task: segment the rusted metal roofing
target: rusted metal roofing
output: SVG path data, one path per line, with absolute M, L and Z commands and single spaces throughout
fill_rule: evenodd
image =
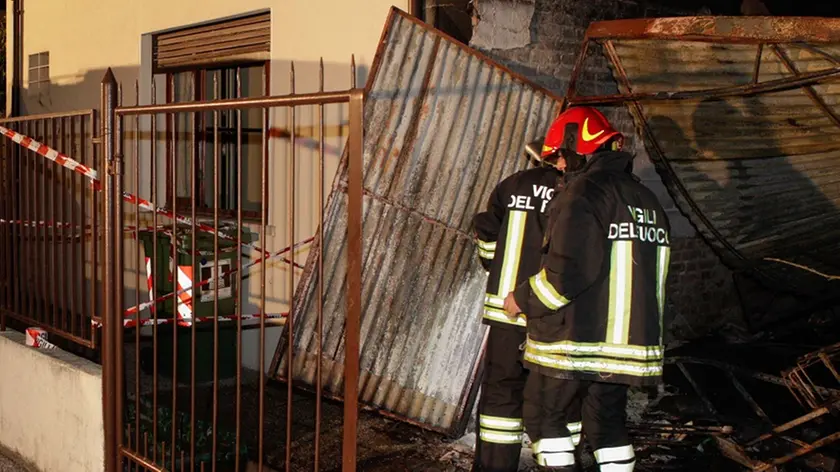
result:
M 389 16 L 368 82 L 365 110 L 364 260 L 360 400 L 373 408 L 434 430 L 456 435 L 464 429 L 474 395 L 485 331 L 479 322 L 487 278 L 476 256 L 471 234 L 472 215 L 484 208 L 492 188 L 505 177 L 528 166 L 523 145 L 543 134 L 558 108 L 559 98 L 395 8 Z M 324 255 L 324 389 L 334 396 L 341 397 L 346 279 L 346 168 L 342 165 L 326 211 Z M 310 257 L 296 298 L 301 300 L 294 311 L 294 381 L 310 386 L 315 384 L 317 299 L 317 256 Z M 271 370 L 281 379 L 286 371 L 285 344 L 281 342 Z
M 814 272 L 840 274 L 840 134 L 840 83 L 840 20 L 817 18 L 740 17 L 686 17 L 599 22 L 590 26 L 575 78 L 596 60 L 589 54 L 600 52 L 608 59 L 621 94 L 606 96 L 579 96 L 573 79 L 566 97 L 569 104 L 627 105 L 663 180 L 682 211 L 731 267 L 752 272 L 773 288 L 809 295 L 836 290 L 835 281 Z

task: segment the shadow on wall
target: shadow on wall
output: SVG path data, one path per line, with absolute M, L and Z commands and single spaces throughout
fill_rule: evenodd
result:
M 768 289 L 752 283 L 749 291 L 741 290 L 741 301 L 747 321 L 755 328 L 788 314 L 800 304 L 804 295 L 806 299 L 825 289 L 825 281 L 802 270 L 762 260 L 769 257 L 804 263 L 821 259 L 836 266 L 837 256 L 820 249 L 820 245 L 837 245 L 831 234 L 821 231 L 821 223 L 840 218 L 840 213 L 810 176 L 800 171 L 790 160 L 805 156 L 786 156 L 782 144 L 776 140 L 778 126 L 772 122 L 772 112 L 758 96 L 723 100 L 709 99 L 698 102 L 690 116 L 690 128 L 665 115 L 649 116 L 648 123 L 680 179 L 702 215 L 738 255 L 732 254 L 695 214 L 689 216 L 701 232 L 720 249 L 739 277 L 752 274 L 750 269 L 758 268 L 778 279 Z M 679 197 L 685 209 L 685 197 Z M 687 136 L 686 129 L 691 130 L 692 137 Z
M 100 107 L 101 82 L 105 75 L 107 68 L 90 70 L 69 76 L 52 77 L 51 82 L 61 82 L 60 84 L 52 83 L 44 90 L 31 90 L 25 87 L 21 91 L 21 116 L 27 115 L 62 112 Z M 125 105 L 133 104 L 135 84 L 144 74 L 140 89 L 148 88 L 151 82 L 150 67 L 134 65 L 110 66 L 118 82 L 122 85 Z M 318 91 L 319 83 L 318 77 L 319 63 L 310 61 L 295 61 L 296 93 L 309 93 Z M 349 63 L 324 63 L 325 91 L 350 89 L 351 78 Z M 290 60 L 272 60 L 270 66 L 271 91 L 273 95 L 281 95 L 290 93 Z M 357 65 L 355 78 L 358 87 L 364 87 L 370 71 L 369 65 Z M 158 75 L 158 83 L 161 88 L 159 96 L 163 97 L 166 82 L 162 75 Z

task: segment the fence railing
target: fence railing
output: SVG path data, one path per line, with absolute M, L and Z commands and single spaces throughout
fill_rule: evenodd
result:
M 213 100 L 198 100 L 195 91 L 183 101 L 174 100 L 178 85 L 173 74 L 166 77 L 167 104 L 156 104 L 158 80 L 151 81 L 151 105 L 140 105 L 138 86 L 134 106 L 121 105 L 122 92 L 110 70 L 103 79 L 100 123 L 94 110 L 0 120 L 0 248 L 0 331 L 10 322 L 21 328 L 37 326 L 76 345 L 99 349 L 102 361 L 106 471 L 221 470 L 262 470 L 268 459 L 278 468 L 321 469 L 323 434 L 340 435 L 342 470 L 355 470 L 361 298 L 363 90 L 355 88 L 355 65 L 351 65 L 352 89 L 325 93 L 322 63 L 319 92 L 296 95 L 293 66 L 288 95 L 243 97 L 240 72 L 190 78 L 193 85 L 212 79 Z M 315 397 L 296 391 L 289 379 L 283 392 L 266 388 L 267 357 L 273 354 L 281 335 L 286 337 L 291 380 L 294 312 L 301 269 L 324 271 L 325 261 L 318 250 L 326 238 L 322 223 L 333 170 L 341 182 L 333 198 L 347 198 L 346 258 L 329 271 L 347 277 L 343 413 L 323 409 L 319 362 Z M 317 320 L 318 353 L 325 333 L 321 295 Z M 343 428 L 324 430 L 325 417 L 333 425 L 340 418 Z M 293 439 L 302 433 L 312 438 L 303 447 Z M 311 406 L 315 417 L 300 414 Z
M 105 303 L 102 338 L 106 452 L 106 470 L 218 470 L 245 471 L 250 461 L 261 471 L 271 457 L 273 468 L 319 470 L 321 461 L 322 411 L 320 383 L 314 399 L 297 392 L 288 381 L 283 395 L 266 385 L 267 355 L 273 354 L 280 332 L 290 337 L 294 320 L 285 313 L 292 313 L 303 261 L 311 268 L 324 266 L 317 248 L 323 240 L 323 210 L 328 192 L 326 167 L 346 168 L 348 181 L 345 399 L 342 418 L 343 470 L 355 470 L 359 370 L 358 363 L 361 295 L 362 145 L 362 90 L 323 92 L 323 65 L 320 92 L 295 95 L 293 71 L 290 95 L 242 98 L 240 70 L 227 78 L 211 76 L 215 99 L 159 104 L 125 106 L 118 103 L 118 87 L 112 74 L 103 79 L 102 144 L 107 173 L 104 177 L 105 273 Z M 328 139 L 348 144 L 342 160 L 325 152 Z M 346 133 L 330 137 L 324 132 L 330 123 L 347 124 Z M 294 437 L 303 434 L 312 435 L 312 450 L 295 445 Z M 314 402 L 315 417 L 302 418 L 299 412 Z M 165 88 L 170 91 L 179 86 L 171 76 Z M 234 98 L 222 98 L 225 87 Z M 319 322 L 318 338 L 326 332 Z M 308 135 L 301 128 L 316 129 Z
M 93 109 L 74 112 L 38 115 L 0 120 L 3 135 L 0 145 L 0 249 L 0 328 L 11 319 L 22 327 L 38 327 L 53 335 L 86 347 L 95 347 L 95 324 L 101 309 L 101 236 L 100 217 L 102 201 L 100 194 L 87 177 L 49 160 L 52 155 L 41 144 L 46 144 L 74 157 L 80 163 L 93 168 L 99 168 L 96 140 L 96 114 Z

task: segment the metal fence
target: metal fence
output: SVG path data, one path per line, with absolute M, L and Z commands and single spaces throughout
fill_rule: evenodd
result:
M 102 334 L 106 453 L 106 470 L 185 471 L 263 469 L 269 457 L 276 467 L 318 469 L 321 465 L 322 406 L 320 381 L 313 398 L 302 400 L 289 381 L 282 396 L 277 388 L 266 388 L 266 350 L 273 351 L 266 338 L 270 327 L 286 325 L 285 333 L 292 333 L 293 318 L 277 312 L 279 304 L 294 307 L 297 259 L 304 243 L 321 244 L 325 189 L 325 118 L 328 106 L 337 105 L 349 129 L 341 164 L 348 170 L 346 336 L 342 453 L 343 470 L 355 470 L 361 283 L 362 150 L 363 90 L 323 92 L 323 64 L 319 93 L 296 94 L 293 67 L 290 95 L 240 98 L 240 70 L 223 86 L 221 77 L 212 77 L 215 100 L 127 106 L 118 103 L 121 92 L 111 72 L 103 80 L 102 152 L 108 172 L 104 179 L 105 277 L 105 314 Z M 314 237 L 299 241 L 297 202 L 308 189 L 296 183 L 300 170 L 300 116 L 317 117 L 310 159 L 315 159 L 318 226 Z M 285 116 L 289 142 L 269 146 L 280 114 Z M 243 218 L 255 181 L 259 187 L 257 219 Z M 303 430 L 314 446 L 307 458 L 292 458 L 303 451 L 293 441 Z M 315 403 L 312 421 L 296 421 L 300 401 Z M 243 369 L 244 355 L 256 344 L 257 370 Z M 310 251 L 308 263 L 324 267 L 318 251 Z M 222 86 L 235 89 L 235 98 L 219 99 Z M 212 189 L 207 200 L 197 193 L 202 185 Z M 289 176 L 285 185 L 277 185 L 277 175 Z M 321 316 L 316 329 L 320 338 L 324 334 Z M 173 196 L 164 210 L 163 195 Z M 170 76 L 167 91 L 176 85 Z M 255 343 L 245 340 L 255 332 Z
M 94 168 L 100 168 L 95 145 L 96 135 L 96 114 L 93 109 L 74 112 L 39 115 L 0 120 L 0 126 L 5 137 L 0 144 L 0 181 L 2 196 L 0 203 L 0 326 L 4 329 L 8 318 L 17 322 L 23 327 L 40 327 L 50 334 L 89 348 L 95 347 L 95 332 L 93 325 L 101 308 L 101 293 L 99 276 L 101 236 L 99 222 L 102 201 L 91 181 L 78 173 L 49 161 L 57 159 L 40 144 L 45 143 L 75 157 L 81 164 Z
M 288 95 L 242 98 L 240 68 L 222 78 L 220 70 L 200 79 L 212 79 L 213 100 L 197 100 L 195 95 L 177 103 L 140 105 L 138 86 L 134 106 L 122 106 L 122 91 L 110 69 L 103 80 L 99 137 L 95 110 L 0 120 L 0 192 L 0 330 L 37 326 L 69 343 L 99 350 L 103 366 L 105 471 L 264 470 L 265 463 L 288 470 L 299 468 L 319 470 L 324 462 L 339 459 L 343 470 L 355 470 L 358 403 L 362 249 L 362 184 L 363 90 L 355 88 L 356 65 L 351 65 L 352 88 L 337 92 L 324 92 L 324 67 L 321 63 L 319 92 L 296 94 L 293 64 Z M 321 448 L 324 414 L 320 380 L 313 395 L 298 392 L 289 380 L 284 389 L 267 388 L 267 355 L 274 353 L 278 328 L 291 335 L 300 258 L 323 273 L 324 261 L 317 249 L 323 244 L 323 219 L 330 167 L 339 167 L 347 201 L 346 258 L 341 262 L 347 279 L 343 412 L 331 407 L 330 433 L 342 436 Z M 170 74 L 166 79 L 167 102 L 171 102 L 177 78 Z M 320 339 L 324 334 L 321 302 L 316 330 Z M 303 434 L 311 448 L 301 447 L 294 439 Z M 250 369 L 243 367 L 249 355 L 259 358 Z M 304 172 L 311 172 L 309 185 L 299 183 Z M 327 128 L 345 130 L 329 138 Z M 156 97 L 157 80 L 153 78 L 151 96 Z M 307 404 L 316 414 L 306 418 Z M 341 144 L 328 147 L 330 138 Z

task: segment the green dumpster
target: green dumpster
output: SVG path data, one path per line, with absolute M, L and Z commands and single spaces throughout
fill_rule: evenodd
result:
M 158 262 L 151 266 L 154 292 L 156 297 L 177 291 L 175 283 L 179 276 L 182 281 L 181 286 L 189 286 L 191 277 L 197 286 L 202 281 L 214 277 L 215 267 L 214 254 L 214 235 L 199 231 L 195 240 L 197 255 L 192 255 L 192 233 L 188 226 L 177 231 L 178 250 L 173 254 L 170 235 L 159 232 L 155 235 L 150 232 L 139 233 L 147 257 Z M 214 327 L 213 323 L 216 289 L 215 282 L 192 288 L 192 320 L 199 319 L 195 326 L 195 351 L 196 383 L 213 380 Z M 189 383 L 191 379 L 193 327 L 168 325 L 158 326 L 158 374 L 172 377 L 174 345 L 173 331 L 177 332 L 177 382 Z M 219 238 L 218 270 L 220 275 L 218 287 L 218 313 L 219 317 L 234 315 L 238 301 L 236 273 L 224 275 L 236 267 L 236 242 Z M 219 379 L 236 376 L 236 322 L 221 322 L 219 326 L 218 341 Z M 169 297 L 156 305 L 157 317 L 172 319 L 175 312 L 175 297 Z M 243 243 L 251 243 L 255 234 L 243 229 L 241 236 Z M 220 227 L 221 232 L 233 236 L 237 235 L 234 227 Z M 187 317 L 190 313 L 182 311 L 182 316 Z M 174 254 L 174 264 L 169 262 Z

